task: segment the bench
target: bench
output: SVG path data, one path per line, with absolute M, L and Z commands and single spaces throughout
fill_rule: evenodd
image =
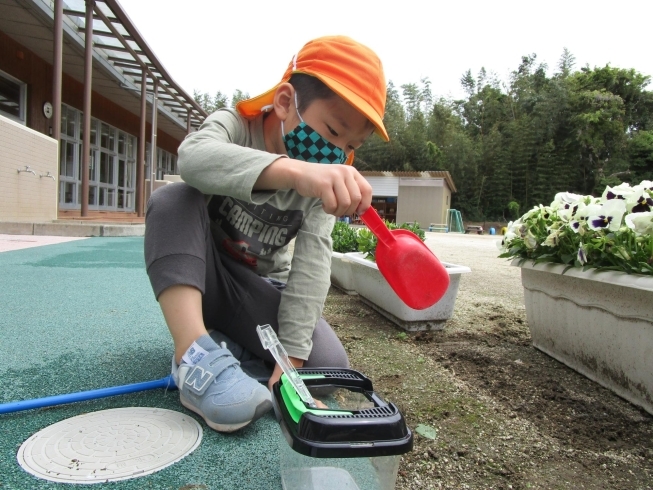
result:
M 483 227 L 481 226 L 477 226 L 471 225 L 466 227 L 465 234 L 472 232 L 474 232 L 478 234 L 483 234 Z
M 448 232 L 448 228 L 446 224 L 441 224 L 431 223 L 428 228 L 428 231 L 431 232 L 437 231 L 438 232 L 443 232 L 447 233 Z

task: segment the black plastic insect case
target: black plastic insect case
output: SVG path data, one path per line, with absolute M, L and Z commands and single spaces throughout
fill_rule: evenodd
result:
M 302 401 L 284 374 L 273 387 L 274 406 L 284 435 L 292 449 L 303 455 L 319 458 L 349 458 L 387 456 L 403 454 L 412 450 L 413 435 L 406 425 L 403 416 L 394 404 L 386 402 L 374 392 L 371 380 L 355 370 L 322 368 L 318 369 L 302 368 L 297 370 L 309 390 L 314 393 L 325 393 L 325 402 L 338 408 L 318 409 L 309 407 Z M 355 398 L 360 401 L 355 409 L 343 409 L 342 405 L 347 405 L 345 398 Z

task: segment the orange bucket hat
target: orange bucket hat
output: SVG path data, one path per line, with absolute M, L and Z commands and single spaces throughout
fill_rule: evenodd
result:
M 256 116 L 273 103 L 274 94 L 279 85 L 288 81 L 293 73 L 302 73 L 316 77 L 371 121 L 376 129 L 376 133 L 386 141 L 390 140 L 383 123 L 386 98 L 386 84 L 381 62 L 378 57 L 372 50 L 348 37 L 342 36 L 327 36 L 310 41 L 294 56 L 281 80 L 275 87 L 260 95 L 237 103 L 236 108 L 241 115 L 248 118 Z

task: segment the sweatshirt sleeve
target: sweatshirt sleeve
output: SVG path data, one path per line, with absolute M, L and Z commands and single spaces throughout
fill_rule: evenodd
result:
M 297 235 L 291 268 L 286 288 L 282 292 L 278 315 L 280 341 L 290 356 L 306 360 L 311 352 L 313 331 L 321 315 L 330 284 L 331 252 L 332 248 L 331 233 L 336 218 L 323 212 L 320 200 L 308 213 Z
M 252 145 L 247 127 L 248 121 L 231 110 L 218 110 L 207 118 L 198 131 L 188 135 L 179 147 L 178 156 L 178 165 L 181 177 L 186 183 L 208 195 L 222 195 L 260 204 L 268 200 L 272 192 L 253 191 L 253 187 L 261 173 L 267 166 L 283 156 L 247 147 Z

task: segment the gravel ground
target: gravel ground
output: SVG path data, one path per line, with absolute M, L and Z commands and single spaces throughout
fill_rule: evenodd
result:
M 415 434 L 415 449 L 402 458 L 397 485 L 401 489 L 435 488 L 504 489 L 540 488 L 629 489 L 653 489 L 653 417 L 532 347 L 525 314 L 519 269 L 497 257 L 496 236 L 427 233 L 427 244 L 441 260 L 471 267 L 473 273 L 462 276 L 453 318 L 438 332 L 407 334 L 352 296 L 348 296 L 332 288 L 323 313 L 337 332 L 349 354 L 353 367 L 371 377 L 377 390 L 400 407 L 412 429 L 421 424 L 434 428 L 435 438 Z

